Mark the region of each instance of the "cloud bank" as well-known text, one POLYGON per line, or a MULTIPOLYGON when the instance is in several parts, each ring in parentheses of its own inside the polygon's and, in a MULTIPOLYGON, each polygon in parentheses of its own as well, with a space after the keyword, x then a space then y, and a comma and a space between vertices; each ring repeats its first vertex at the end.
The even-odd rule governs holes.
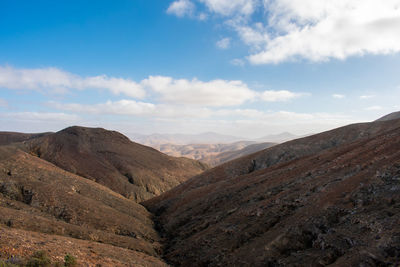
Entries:
POLYGON ((123 94, 131 97, 142 98, 145 96, 145 91, 134 81, 126 79, 111 77, 104 75, 87 77, 83 77, 55 68, 19 69, 7 66, 0 66, 0 88, 3 88, 19 90, 33 90, 50 93, 64 93, 71 89, 83 90, 88 89, 103 89, 108 90, 114 94, 117 95, 123 94))
MULTIPOLYGON (((236 106, 241 105, 249 101, 262 100, 269 102, 287 101, 303 95, 303 94, 286 91, 274 91, 272 90, 261 92, 250 89, 247 84, 239 80, 225 80, 219 79, 208 81, 203 81, 196 79, 177 79, 166 76, 151 76, 138 82, 127 79, 111 77, 103 75, 88 77, 83 77, 55 68, 25 69, 18 69, 10 67, 0 67, 0 88, 4 88, 16 90, 33 90, 43 92, 52 93, 56 92, 61 93, 73 90, 87 90, 92 89, 107 90, 114 95, 122 95, 137 99, 143 99, 147 97, 152 101, 169 104, 192 106, 219 107, 226 106, 236 106)), ((127 107, 135 109, 137 108, 131 103, 127 107)), ((135 102, 135 105, 142 105, 144 102, 135 102)))
MULTIPOLYGON (((249 48, 248 61, 253 64, 276 64, 284 62, 304 59, 313 62, 322 62, 334 59, 343 60, 352 56, 375 55, 386 55, 400 52, 400 0, 337 0, 333 1, 329 0, 199 0, 190 2, 194 11, 196 5, 197 9, 222 17, 228 25, 236 31, 239 37, 249 48)), ((170 8, 183 1, 179 0, 171 3, 170 8)))

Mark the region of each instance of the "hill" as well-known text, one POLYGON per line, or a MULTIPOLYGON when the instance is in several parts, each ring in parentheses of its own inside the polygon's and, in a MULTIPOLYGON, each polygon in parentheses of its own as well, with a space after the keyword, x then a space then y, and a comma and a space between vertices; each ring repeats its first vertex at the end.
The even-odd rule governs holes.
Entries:
POLYGON ((94 266, 98 264, 105 266, 166 266, 157 254, 160 250, 160 238, 154 229, 151 214, 142 206, 95 182, 63 170, 48 162, 25 152, 13 146, 0 146, 0 259, 11 259, 16 262, 29 258, 34 251, 45 250, 53 262, 62 261, 67 252, 77 258, 81 266, 94 266))
POLYGON ((190 159, 170 157, 152 148, 132 142, 125 136, 117 132, 105 130, 101 128, 88 128, 75 126, 67 128, 56 133, 25 141, 23 146, 26 151, 54 164, 63 169, 101 184, 124 196, 137 202, 150 198, 170 189, 191 177, 202 172, 207 168, 204 164, 190 159))
POLYGON ((34 133, 30 134, 28 133, 8 132, 0 132, 0 145, 7 145, 13 143, 26 141, 32 139, 39 137, 44 136, 51 134, 52 133, 34 133))
POLYGON ((400 185, 400 120, 351 125, 278 145, 259 152, 221 165, 202 174, 159 196, 142 203, 156 215, 156 221, 166 242, 164 256, 169 263, 178 266, 324 266, 395 266, 400 262, 400 185))
POLYGON ((382 117, 375 121, 386 121, 400 119, 400 111, 398 112, 394 112, 389 114, 382 117))

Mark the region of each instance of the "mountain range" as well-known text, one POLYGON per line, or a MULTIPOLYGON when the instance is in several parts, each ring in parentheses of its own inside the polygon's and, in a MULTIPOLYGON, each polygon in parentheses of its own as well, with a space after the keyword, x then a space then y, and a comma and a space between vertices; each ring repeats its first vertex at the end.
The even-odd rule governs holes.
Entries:
POLYGON ((133 134, 132 139, 142 144, 150 146, 168 155, 176 157, 184 157, 201 161, 213 167, 233 159, 256 152, 276 144, 302 137, 286 132, 274 135, 268 135, 261 138, 246 140, 243 138, 209 132, 196 135, 168 134, 164 135, 160 134, 144 135, 133 134))

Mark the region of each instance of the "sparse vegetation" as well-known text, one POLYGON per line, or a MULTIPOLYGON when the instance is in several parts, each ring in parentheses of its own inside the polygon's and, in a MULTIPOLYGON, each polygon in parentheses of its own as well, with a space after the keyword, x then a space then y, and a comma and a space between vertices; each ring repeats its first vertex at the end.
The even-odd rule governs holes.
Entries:
POLYGON ((10 263, 6 261, 0 260, 0 267, 17 267, 19 266, 12 263, 10 263))
POLYGON ((44 251, 36 251, 31 257, 28 261, 26 265, 28 267, 46 267, 50 266, 51 262, 51 261, 48 257, 46 252, 44 251))
POLYGON ((67 267, 73 267, 77 266, 77 261, 75 257, 70 254, 67 254, 64 258, 64 265, 67 267))
POLYGON ((64 262, 60 262, 52 263, 50 259, 45 251, 36 251, 26 262, 20 258, 13 258, 6 260, 1 260, 0 258, 0 267, 51 267, 49 266, 56 267, 63 267, 61 266, 70 267, 76 267, 77 265, 77 260, 74 256, 70 254, 66 254, 64 258, 64 262))

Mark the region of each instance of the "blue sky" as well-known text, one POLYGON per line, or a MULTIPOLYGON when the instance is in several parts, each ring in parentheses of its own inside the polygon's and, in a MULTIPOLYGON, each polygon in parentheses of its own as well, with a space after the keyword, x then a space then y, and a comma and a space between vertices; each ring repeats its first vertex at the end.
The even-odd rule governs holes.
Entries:
POLYGON ((70 125, 98 126, 130 133, 196 133, 211 131, 248 137, 255 137, 287 131, 299 134, 322 131, 350 123, 373 120, 384 114, 399 110, 400 84, 400 0, 334 0, 175 0, 156 1, 144 0, 110 1, 4 1, 0 3, 0 130, 30 132, 59 130, 70 125))

